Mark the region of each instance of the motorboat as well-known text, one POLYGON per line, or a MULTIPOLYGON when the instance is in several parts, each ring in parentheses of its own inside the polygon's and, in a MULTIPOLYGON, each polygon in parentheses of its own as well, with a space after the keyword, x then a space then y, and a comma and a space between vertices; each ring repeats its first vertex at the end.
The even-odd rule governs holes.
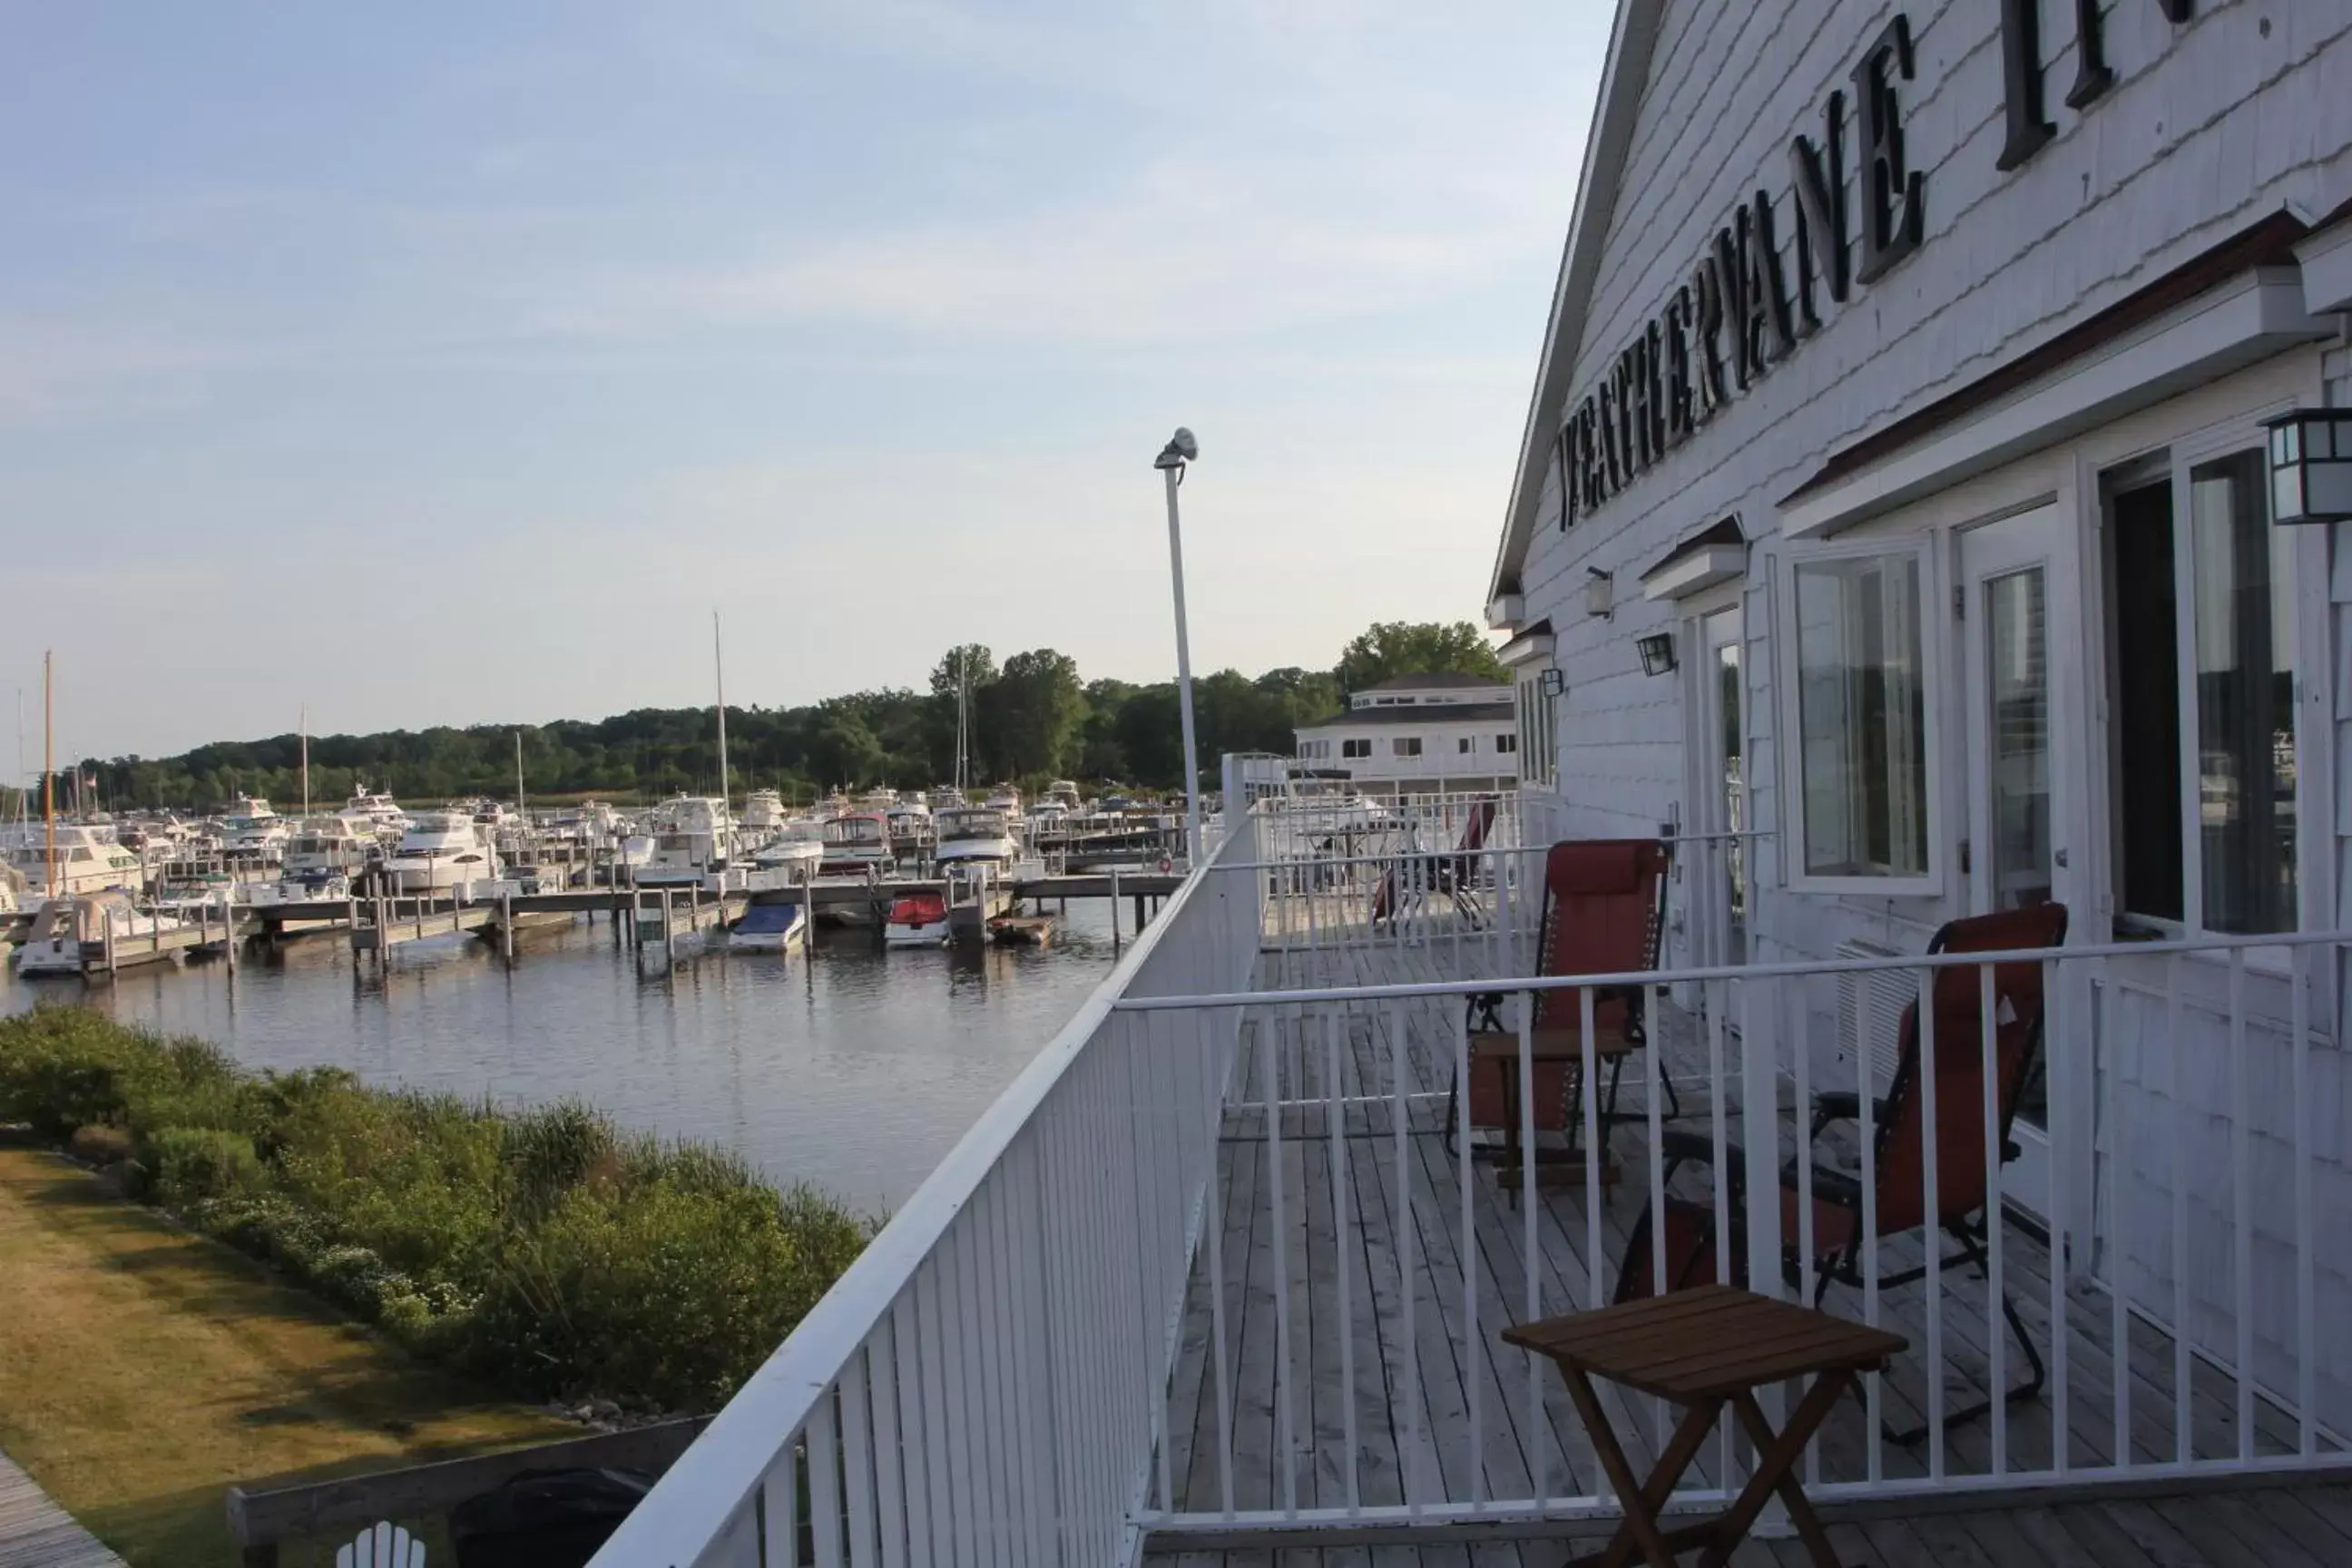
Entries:
POLYGON ((839 816, 824 825, 823 872, 829 875, 861 875, 890 869, 895 858, 887 820, 881 812, 859 810, 839 816))
POLYGON ((949 907, 943 895, 938 892, 923 891, 901 895, 891 903, 882 935, 887 947, 937 947, 948 942, 950 931, 949 907))
POLYGON ((284 845, 291 836, 291 826, 263 797, 236 795, 222 820, 222 849, 229 859, 253 864, 274 865, 281 861, 284 845))
POLYGON ((140 911, 125 892, 111 889, 89 894, 54 898, 44 902, 16 961, 20 975, 79 975, 84 972, 86 957, 94 963, 101 957, 110 941, 152 937, 184 929, 185 922, 168 915, 140 911))
POLYGON ((999 783, 991 789, 983 803, 987 807, 1005 814, 1010 817, 1016 817, 1022 812, 1022 798, 1019 789, 1013 783, 999 783))
POLYGON ((902 847, 927 847, 933 838, 933 817, 931 808, 921 792, 910 792, 902 795, 885 814, 894 843, 902 847))
POLYGON ((444 893, 498 877, 498 858, 488 832, 469 812, 459 810, 417 812, 382 866, 391 890, 402 894, 444 893))
POLYGON ((656 807, 651 852, 645 863, 635 869, 635 881, 641 886, 681 886, 705 883, 712 874, 724 874, 734 854, 734 826, 726 802, 716 797, 677 796, 656 807))
POLYGON ((41 897, 92 894, 111 889, 138 889, 145 868, 141 855, 115 841, 108 830, 79 823, 58 823, 52 828, 26 823, 7 856, 8 863, 20 874, 31 894, 41 897))
POLYGON ((755 844, 764 843, 784 828, 791 817, 779 791, 772 789, 755 789, 749 794, 740 825, 740 830, 747 841, 755 844))
POLYGON ((373 820, 363 815, 353 814, 308 818, 284 844, 280 879, 307 885, 320 885, 333 879, 348 879, 363 869, 377 848, 373 820))
POLYGON ((753 904, 728 932, 727 944, 730 949, 789 952, 805 944, 808 921, 805 908, 800 902, 753 904))
POLYGON ((394 842, 408 825, 408 815, 388 793, 369 791, 363 782, 354 780, 354 792, 345 804, 340 816, 363 817, 371 822, 376 837, 387 843, 394 842))
POLYGON ((1066 813, 1076 815, 1082 811, 1084 804, 1078 786, 1074 781, 1064 779, 1050 782, 1043 797, 1045 802, 1059 804, 1066 813))
POLYGON ((812 818, 799 817, 789 820, 753 854, 754 864, 761 868, 787 870, 795 879, 817 875, 825 858, 826 843, 824 825, 812 818))
POLYGON ((1019 851, 1004 811, 990 806, 963 806, 936 813, 937 841, 932 854, 942 867, 963 862, 992 863, 1000 867, 1011 864, 1019 851))

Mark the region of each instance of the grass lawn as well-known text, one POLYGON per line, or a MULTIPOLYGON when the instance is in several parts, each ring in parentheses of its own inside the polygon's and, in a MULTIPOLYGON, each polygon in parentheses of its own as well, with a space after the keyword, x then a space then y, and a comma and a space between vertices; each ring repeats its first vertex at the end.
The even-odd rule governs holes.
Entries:
POLYGON ((226 1532, 222 1494, 229 1484, 298 1474, 309 1479, 582 1434, 541 1412, 490 1398, 450 1375, 421 1364, 224 1247, 180 1232, 137 1205, 108 1196, 86 1172, 43 1152, 0 1145, 0 1448, 135 1568, 235 1568, 237 1554, 226 1532))

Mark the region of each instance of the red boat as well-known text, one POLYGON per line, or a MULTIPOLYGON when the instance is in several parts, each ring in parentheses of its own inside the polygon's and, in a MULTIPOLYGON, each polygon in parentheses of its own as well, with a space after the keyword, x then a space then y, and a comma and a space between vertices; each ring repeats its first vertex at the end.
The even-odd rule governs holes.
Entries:
POLYGON ((884 929, 884 942, 888 946, 938 946, 946 942, 950 935, 949 910, 944 896, 936 892, 919 892, 900 896, 891 904, 884 929))

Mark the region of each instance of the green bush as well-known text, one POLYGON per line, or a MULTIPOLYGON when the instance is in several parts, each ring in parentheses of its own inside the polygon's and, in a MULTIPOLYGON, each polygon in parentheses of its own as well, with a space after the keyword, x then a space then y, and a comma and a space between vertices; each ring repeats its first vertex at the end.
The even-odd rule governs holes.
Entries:
POLYGON ((269 1178, 249 1138, 240 1133, 208 1127, 166 1127, 156 1130, 148 1142, 144 1163, 154 1195, 162 1204, 178 1210, 206 1200, 259 1194, 267 1190, 269 1178))
POLYGON ((47 1006, 0 1022, 0 1120, 23 1121, 60 1141, 82 1128, 130 1150, 148 1198, 223 1241, 270 1263, 425 1354, 465 1362, 533 1394, 593 1395, 679 1410, 719 1404, 761 1363, 868 1240, 874 1226, 813 1187, 777 1192, 731 1152, 625 1135, 607 1117, 575 1100, 516 1113, 446 1096, 366 1088, 342 1070, 250 1074, 205 1041, 159 1038, 78 1008, 47 1006))

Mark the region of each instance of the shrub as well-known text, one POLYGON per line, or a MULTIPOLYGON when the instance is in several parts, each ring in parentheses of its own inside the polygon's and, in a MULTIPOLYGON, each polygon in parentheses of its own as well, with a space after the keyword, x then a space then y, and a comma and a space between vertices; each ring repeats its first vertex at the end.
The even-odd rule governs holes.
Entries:
POLYGON ((764 1360, 871 1237, 872 1225, 812 1187, 777 1191, 730 1151, 625 1135, 604 1115, 576 1100, 514 1113, 446 1096, 369 1089, 342 1070, 247 1074, 212 1045, 122 1028, 83 1008, 46 1006, 0 1023, 0 1114, 89 1151, 129 1152, 149 1197, 216 1238, 272 1264, 426 1355, 466 1361, 525 1391, 698 1409, 723 1400, 764 1360))
POLYGON ((267 1191, 269 1178, 249 1138, 240 1133, 204 1127, 166 1127, 154 1132, 149 1142, 144 1163, 155 1197, 169 1207, 184 1208, 209 1199, 257 1195, 267 1191))

